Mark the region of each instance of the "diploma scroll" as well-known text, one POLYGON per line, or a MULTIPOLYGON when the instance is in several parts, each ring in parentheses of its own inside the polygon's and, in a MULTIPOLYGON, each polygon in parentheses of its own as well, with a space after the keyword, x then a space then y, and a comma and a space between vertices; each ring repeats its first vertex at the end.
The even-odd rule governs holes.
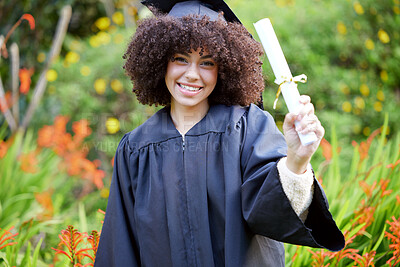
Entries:
MULTIPOLYGON (((297 83, 295 82, 281 48, 269 18, 266 18, 254 23, 254 26, 264 48, 276 79, 275 81, 280 87, 289 112, 297 114, 303 105, 299 102, 300 95, 297 87, 297 83)), ((301 143, 305 146, 314 143, 317 139, 316 134, 312 132, 305 135, 298 133, 301 143)), ((297 120, 295 124, 296 126, 299 122, 297 120)))

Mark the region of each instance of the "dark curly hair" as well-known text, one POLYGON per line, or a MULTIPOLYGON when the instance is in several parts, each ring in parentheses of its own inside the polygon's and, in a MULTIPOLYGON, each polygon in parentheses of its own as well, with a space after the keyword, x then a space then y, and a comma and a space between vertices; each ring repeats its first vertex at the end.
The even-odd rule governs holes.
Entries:
POLYGON ((211 22, 207 16, 201 16, 190 15, 180 18, 164 15, 158 15, 155 17, 143 19, 140 23, 123 57, 126 61, 123 67, 133 83, 133 91, 137 96, 138 101, 144 104, 166 105, 170 104, 171 96, 165 84, 165 77, 168 61, 177 53, 188 52, 192 49, 206 48, 218 66, 218 80, 215 88, 208 98, 210 104, 241 105, 246 106, 259 100, 264 87, 264 81, 261 68, 262 62, 260 58, 263 54, 262 46, 252 38, 244 26, 238 23, 227 22, 221 18, 211 22))

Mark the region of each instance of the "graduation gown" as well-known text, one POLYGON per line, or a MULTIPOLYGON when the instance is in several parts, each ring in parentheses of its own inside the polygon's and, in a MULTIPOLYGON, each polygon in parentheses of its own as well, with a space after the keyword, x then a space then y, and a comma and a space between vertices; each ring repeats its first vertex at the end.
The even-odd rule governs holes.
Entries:
POLYGON ((284 266, 284 248, 281 242, 324 248, 334 251, 342 249, 344 245, 344 238, 331 216, 323 190, 314 177, 314 193, 308 216, 304 223, 295 213, 283 190, 277 169, 277 161, 286 154, 286 143, 282 134, 277 128, 271 115, 254 105, 248 107, 212 105, 206 116, 186 133, 184 140, 173 124, 168 106, 159 111, 140 126, 123 137, 117 149, 107 209, 95 263, 95 267, 126 266, 176 266, 181 267, 205 266, 284 266))

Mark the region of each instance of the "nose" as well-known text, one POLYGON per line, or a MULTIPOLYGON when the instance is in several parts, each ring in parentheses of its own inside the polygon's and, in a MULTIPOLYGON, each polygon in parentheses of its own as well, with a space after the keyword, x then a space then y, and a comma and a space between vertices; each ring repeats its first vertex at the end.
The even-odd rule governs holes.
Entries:
POLYGON ((185 73, 185 77, 189 80, 191 81, 198 80, 200 78, 199 71, 197 64, 189 64, 187 69, 185 73))

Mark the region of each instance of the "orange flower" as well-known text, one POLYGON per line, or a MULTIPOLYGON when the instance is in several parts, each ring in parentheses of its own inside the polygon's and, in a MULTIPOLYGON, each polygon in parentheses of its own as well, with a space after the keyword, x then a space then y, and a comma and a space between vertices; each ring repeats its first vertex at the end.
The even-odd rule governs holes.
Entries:
POLYGON ((67 151, 69 151, 71 146, 73 146, 72 137, 70 133, 65 133, 61 134, 61 133, 57 135, 56 136, 54 151, 55 151, 57 155, 61 156, 66 155, 67 151))
POLYGON ((56 116, 54 123, 55 130, 55 134, 62 134, 66 132, 66 126, 69 120, 70 119, 66 116, 58 115, 60 116, 56 116))
POLYGON ((78 249, 78 246, 82 245, 83 241, 84 241, 85 233, 81 233, 76 230, 73 226, 69 225, 66 230, 62 230, 60 235, 59 236, 60 240, 59 247, 65 246, 66 247, 68 251, 67 252, 61 249, 57 249, 53 248, 52 249, 56 251, 56 255, 59 254, 63 254, 67 256, 70 260, 70 261, 74 267, 76 263, 80 263, 80 260, 83 255, 82 254, 86 251, 90 250, 93 248, 88 248, 78 249))
MULTIPOLYGON (((359 145, 358 150, 360 154, 360 160, 359 164, 361 164, 363 160, 367 158, 370 146, 374 138, 380 133, 380 129, 378 129, 371 133, 366 142, 362 141, 359 145)), ((355 147, 359 144, 353 140, 352 145, 355 147)))
MULTIPOLYGON (((111 160, 111 166, 114 167, 115 156, 113 156, 113 158, 111 160)), ((322 184, 322 181, 321 182, 322 184)))
POLYGON ((78 121, 73 123, 72 125, 72 129, 75 134, 76 137, 76 135, 80 136, 85 137, 89 136, 92 132, 91 127, 90 129, 88 120, 84 119, 82 119, 78 121))
POLYGON ((0 230, 3 230, 4 232, 0 237, 0 250, 8 246, 11 246, 17 243, 18 242, 11 242, 7 243, 5 242, 11 240, 15 240, 15 238, 13 238, 19 234, 19 233, 12 234, 10 231, 15 227, 13 226, 6 230, 0 228, 0 230))
POLYGON ((3 106, 0 101, 0 111, 4 113, 7 110, 13 105, 11 92, 6 92, 4 96, 5 100, 5 105, 3 106))
POLYGON ((38 131, 38 138, 37 140, 38 146, 43 147, 48 147, 48 148, 53 146, 55 141, 55 133, 54 128, 55 127, 46 125, 38 131))
POLYGON ((47 190, 49 191, 46 191, 39 193, 36 192, 34 193, 36 201, 44 208, 44 212, 43 210, 42 214, 39 214, 39 219, 43 220, 46 219, 51 219, 54 213, 54 209, 53 204, 51 197, 52 193, 52 190, 47 190))
POLYGON ((31 29, 33 30, 35 27, 35 21, 32 15, 28 14, 25 14, 21 16, 21 17, 13 26, 7 34, 0 49, 1 55, 5 57, 6 58, 8 58, 8 53, 6 49, 6 44, 9 38, 16 28, 19 26, 23 19, 27 20, 29 23, 31 29))
POLYGON ((345 248, 338 252, 331 253, 330 259, 335 258, 337 262, 338 262, 344 258, 349 258, 355 254, 357 254, 359 250, 355 249, 347 248, 349 244, 351 244, 355 238, 357 236, 355 235, 351 236, 353 237, 348 237, 349 232, 348 231, 344 231, 345 240, 345 248))
POLYGON ((7 141, 0 140, 0 159, 4 157, 7 153, 8 149, 10 145, 10 143, 11 142, 7 141))
POLYGON ((99 189, 103 188, 104 187, 103 180, 104 176, 105 178, 105 172, 102 170, 97 169, 97 166, 92 162, 86 159, 82 160, 84 172, 82 177, 90 181, 99 189))
POLYGON ((31 30, 35 29, 35 21, 32 15, 30 14, 23 14, 21 18, 20 19, 20 20, 24 19, 28 21, 30 26, 31 30))
POLYGON ((396 196, 397 204, 399 204, 400 206, 400 196, 398 195, 396 196))
POLYGON ((399 163, 400 165, 400 159, 398 160, 394 163, 387 165, 386 168, 391 168, 393 170, 399 163))
POLYGON ((367 267, 368 266, 375 266, 373 261, 376 254, 376 251, 371 251, 370 253, 366 253, 362 256, 358 254, 349 255, 349 258, 354 260, 355 264, 357 264, 353 266, 367 267))
POLYGON ((381 197, 388 195, 393 191, 391 190, 386 190, 387 187, 389 182, 391 181, 387 179, 388 180, 383 179, 381 180, 380 180, 379 184, 381 188, 381 197))
POLYGON ((316 252, 311 251, 313 250, 308 249, 308 250, 312 255, 313 262, 312 262, 311 266, 314 267, 327 267, 331 264, 329 263, 325 265, 324 266, 324 262, 326 258, 332 255, 332 252, 327 251, 323 249, 320 249, 316 252))
POLYGON ((93 266, 95 261, 96 256, 100 237, 99 233, 95 230, 93 230, 91 235, 88 236, 87 241, 90 243, 91 247, 90 249, 93 251, 93 256, 89 254, 85 253, 82 253, 82 255, 89 258, 92 262, 87 264, 89 266, 93 266))
POLYGON ((325 160, 330 161, 332 157, 332 147, 330 143, 324 138, 321 141, 320 145, 322 149, 322 153, 325 159, 325 160))
POLYGON ((389 239, 391 243, 388 247, 393 251, 393 255, 386 263, 390 266, 398 266, 396 265, 400 263, 400 219, 396 219, 393 215, 392 218, 393 222, 387 221, 387 222, 390 226, 389 230, 392 232, 385 232, 385 236, 389 239))
POLYGON ((375 189, 376 185, 376 181, 374 181, 374 182, 371 186, 366 183, 366 182, 362 180, 358 182, 360 183, 359 184, 369 199, 371 197, 374 189, 375 189))
POLYGON ((20 88, 20 92, 23 94, 27 94, 29 91, 31 83, 31 76, 33 75, 33 71, 32 67, 31 69, 22 68, 24 69, 20 69, 19 74, 19 78, 21 83, 20 88))
POLYGON ((36 157, 36 153, 35 152, 31 152, 29 153, 20 155, 19 159, 21 162, 21 166, 20 166, 23 171, 29 173, 36 173, 38 170, 38 161, 36 157))

